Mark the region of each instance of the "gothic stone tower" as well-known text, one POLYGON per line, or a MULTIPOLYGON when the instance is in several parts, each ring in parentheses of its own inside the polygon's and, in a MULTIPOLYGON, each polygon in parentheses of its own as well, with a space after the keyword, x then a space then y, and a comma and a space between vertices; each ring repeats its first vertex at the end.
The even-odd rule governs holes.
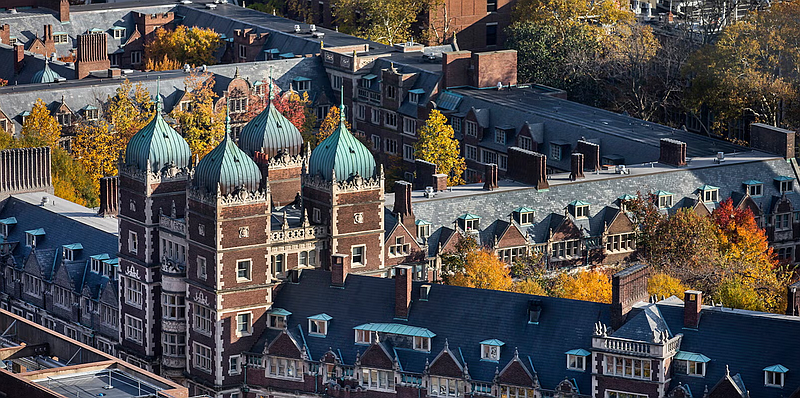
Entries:
MULTIPOLYGON (((191 154, 189 146, 178 133, 167 124, 161 114, 161 103, 158 99, 156 115, 150 123, 132 137, 126 149, 124 158, 120 165, 119 190, 119 218, 120 304, 120 326, 121 356, 130 362, 156 372, 160 372, 159 359, 161 353, 162 286, 161 255, 164 251, 159 230, 161 214, 169 214, 176 219, 183 217, 191 154)), ((174 246, 173 250, 180 252, 180 248, 174 246)))
MULTIPOLYGON (((385 273, 384 265, 384 177, 382 168, 378 168, 372 155, 367 148, 350 133, 344 124, 343 115, 339 127, 315 148, 304 171, 303 180, 303 204, 313 223, 318 224, 329 225, 330 233, 327 247, 321 257, 323 268, 329 268, 331 255, 338 254, 347 256, 345 260, 353 272, 371 274, 385 273)), ((345 113, 342 108, 341 115, 345 113)))
POLYGON ((190 393, 218 396, 237 391, 243 381, 243 353, 252 347, 267 326, 266 312, 271 306, 274 280, 269 269, 267 241, 270 235, 270 203, 269 190, 261 185, 262 177, 258 167, 250 157, 236 146, 228 131, 224 140, 198 163, 188 196, 187 232, 189 249, 187 268, 187 315, 189 320, 187 346, 190 393))

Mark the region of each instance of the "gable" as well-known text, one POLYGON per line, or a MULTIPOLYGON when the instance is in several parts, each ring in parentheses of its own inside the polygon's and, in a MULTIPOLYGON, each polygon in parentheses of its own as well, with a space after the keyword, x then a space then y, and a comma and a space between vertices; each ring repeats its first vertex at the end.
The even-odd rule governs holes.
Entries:
POLYGON ((459 239, 462 239, 461 235, 456 233, 452 229, 442 227, 442 238, 439 243, 441 247, 440 252, 441 253, 455 252, 455 247, 459 239))
POLYGON ((34 276, 39 278, 43 278, 42 269, 42 265, 39 260, 39 252, 43 252, 46 250, 36 250, 34 249, 25 262, 23 266, 23 271, 34 276))
POLYGON ((553 234, 551 241, 560 241, 574 239, 578 239, 582 238, 582 234, 579 228, 575 224, 570 217, 564 217, 564 218, 557 228, 554 229, 553 234))
POLYGON ((783 196, 778 199, 773 207, 772 213, 784 213, 791 212, 793 209, 791 202, 784 196, 783 196))
POLYGON ((534 385, 534 381, 527 369, 516 356, 512 361, 508 363, 504 369, 499 373, 499 380, 500 384, 507 384, 530 387, 534 385))
POLYGON ((452 352, 446 347, 445 347, 429 366, 429 370, 430 374, 434 375, 457 378, 463 377, 463 368, 454 357, 452 352))
POLYGON ((694 206, 694 210, 697 215, 706 217, 710 217, 712 213, 704 203, 698 200, 694 206))
POLYGON ((334 352, 330 351, 328 351, 320 358, 320 362, 327 363, 336 363, 340 362, 337 356, 334 352))
POLYGON ((117 290, 118 292, 117 282, 113 281, 108 281, 103 288, 99 298, 100 302, 111 305, 115 305, 118 301, 117 290))
POLYGON ((49 55, 45 54, 46 48, 44 44, 41 40, 41 39, 37 37, 33 40, 31 42, 27 50, 28 51, 41 54, 47 56, 49 55))
POLYGON ((514 224, 506 223, 506 229, 502 232, 498 238, 497 247, 495 248, 502 248, 522 246, 527 244, 527 239, 520 230, 514 224))
POLYGON ((632 232, 635 230, 635 226, 626 213, 622 212, 617 208, 617 212, 612 221, 607 227, 606 231, 608 235, 612 235, 630 232, 632 232))
POLYGON ((710 391, 707 396, 709 398, 729 398, 744 397, 744 395, 729 376, 726 376, 716 385, 710 391))
POLYGON ((373 343, 364 353, 360 358, 360 362, 362 366, 370 367, 374 368, 391 369, 393 368, 393 361, 386 350, 382 346, 380 343, 373 343))
POLYGON ((751 196, 745 195, 742 199, 737 206, 737 208, 742 209, 750 209, 753 215, 757 217, 763 215, 762 210, 751 196))
POLYGON ((268 355, 299 359, 302 357, 302 351, 293 338, 284 330, 270 343, 266 350, 268 355))

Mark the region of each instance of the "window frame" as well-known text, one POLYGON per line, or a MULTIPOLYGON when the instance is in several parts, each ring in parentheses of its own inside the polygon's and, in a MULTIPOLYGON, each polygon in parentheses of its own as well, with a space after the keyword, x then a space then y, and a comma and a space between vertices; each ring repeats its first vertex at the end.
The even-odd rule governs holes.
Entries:
POLYGON ((774 387, 783 388, 785 384, 785 377, 784 373, 765 370, 764 373, 764 385, 767 387, 774 387))
POLYGON ((236 279, 237 283, 248 282, 252 281, 252 259, 249 258, 245 259, 240 259, 236 261, 236 279), (246 264, 246 267, 242 267, 243 264, 246 264), (246 276, 241 276, 244 274, 246 276))
POLYGON ((501 347, 496 345, 488 344, 481 344, 481 360, 494 361, 499 361, 500 357, 501 347))
POLYGON ((582 371, 586 371, 586 356, 577 355, 573 354, 567 354, 567 369, 571 370, 582 371))
POLYGON ((252 312, 242 312, 236 314, 235 321, 236 319, 236 324, 235 333, 237 337, 250 336, 253 332, 253 321, 252 323, 253 316, 252 312))
POLYGON ((351 248, 351 267, 363 267, 367 265, 366 254, 366 245, 352 245, 351 248), (355 254, 358 249, 360 252, 359 254, 355 254), (356 261, 357 255, 360 261, 356 261))
POLYGON ((198 342, 193 342, 192 348, 192 362, 193 368, 209 373, 211 373, 213 368, 213 361, 212 363, 213 352, 211 348, 198 342))
POLYGON ((144 329, 144 323, 142 319, 138 318, 126 313, 124 319, 125 339, 135 342, 141 345, 143 341, 144 329), (135 324, 138 323, 138 326, 135 324))

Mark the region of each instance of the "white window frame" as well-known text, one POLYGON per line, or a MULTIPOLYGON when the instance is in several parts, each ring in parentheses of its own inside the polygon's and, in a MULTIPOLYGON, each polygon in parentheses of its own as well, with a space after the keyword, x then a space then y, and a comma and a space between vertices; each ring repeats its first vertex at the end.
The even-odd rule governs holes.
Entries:
POLYGON ((186 335, 183 333, 173 333, 163 332, 162 335, 162 351, 164 355, 172 357, 185 357, 186 339, 186 335))
POLYGON ((463 396, 463 388, 462 381, 456 379, 434 376, 430 376, 430 395, 437 397, 458 397, 463 396))
POLYGON ((527 151, 532 151, 533 149, 532 142, 533 142, 532 138, 525 136, 518 136, 518 146, 522 149, 529 150, 527 151))
POLYGON ((249 336, 252 335, 253 330, 252 327, 252 322, 253 316, 252 312, 242 312, 236 314, 236 325, 235 332, 237 337, 249 336))
POLYGON ((520 212, 519 215, 520 225, 530 225, 534 223, 534 220, 535 212, 520 212))
POLYGON ((476 146, 466 144, 465 147, 465 153, 464 157, 468 160, 477 161, 478 159, 478 150, 476 146))
POLYGON ((185 297, 183 293, 174 294, 170 293, 162 293, 161 301, 162 305, 162 318, 170 320, 185 320, 185 297))
POLYGON ((197 303, 193 303, 193 323, 193 329, 199 333, 209 336, 211 335, 215 316, 214 311, 197 303))
POLYGON ((141 344, 143 342, 144 328, 144 324, 142 320, 129 314, 125 314, 124 322, 125 332, 125 339, 141 344))
POLYGON ((586 367, 586 362, 587 357, 581 355, 567 354, 567 369, 581 371, 585 371, 586 367))
POLYGON ((143 283, 133 279, 129 277, 125 277, 123 280, 125 299, 126 304, 141 309, 143 305, 143 300, 145 289, 143 283))
POLYGON ((647 395, 618 391, 610 390, 606 390, 605 398, 648 398, 648 396, 647 395))
POLYGON ((506 145, 506 131, 502 129, 499 128, 495 128, 495 143, 502 145, 506 145))
POLYGON ((753 184, 747 186, 748 192, 748 194, 752 197, 759 197, 763 195, 763 184, 753 184))
POLYGON ((274 357, 267 357, 266 371, 267 377, 291 379, 302 379, 303 375, 303 365, 302 361, 288 358, 274 357))
POLYGON ((42 297, 43 287, 43 281, 39 278, 35 277, 31 274, 25 273, 23 278, 24 282, 24 292, 29 295, 40 298, 42 297))
POLYGON ((554 160, 555 161, 560 161, 562 158, 562 148, 560 145, 552 144, 551 142, 550 147, 550 159, 554 160))
POLYGON ((478 136, 478 125, 477 123, 473 121, 467 120, 466 123, 466 134, 467 136, 476 137, 478 136))
POLYGON ((116 39, 124 39, 126 34, 126 28, 122 27, 115 27, 112 29, 113 33, 113 38, 116 39))
POLYGON ((328 328, 327 321, 314 319, 309 319, 308 329, 310 335, 323 336, 327 335, 328 328))
POLYGON ((488 344, 481 344, 481 359, 484 360, 495 361, 499 361, 500 355, 501 347, 499 346, 488 344))
POLYGON ((129 231, 128 238, 128 249, 129 253, 138 254, 138 235, 137 233, 133 231, 129 231))
POLYGON ((343 77, 338 75, 332 74, 331 75, 331 85, 332 89, 337 90, 341 90, 343 82, 343 77))
POLYGON ((780 193, 788 193, 793 191, 793 184, 794 180, 790 180, 788 181, 780 181, 780 193))
POLYGON ((673 196, 671 195, 659 195, 658 198, 658 207, 661 208, 668 208, 673 206, 673 196))
POLYGON ((286 316, 282 315, 274 314, 269 314, 268 319, 268 327, 272 329, 283 329, 286 324, 286 316))
POLYGON ((248 282, 252 281, 252 259, 248 258, 249 259, 241 259, 236 261, 236 277, 237 283, 248 282), (242 267, 245 263, 247 267, 242 267), (244 272, 245 276, 242 276, 244 272))
POLYGON ((360 382, 361 386, 369 390, 387 391, 394 391, 394 372, 395 371, 369 368, 362 368, 360 382))
POLYGON ((606 354, 603 358, 603 374, 621 377, 630 379, 647 380, 652 380, 653 373, 655 372, 651 365, 651 360, 647 358, 638 358, 610 355, 606 354), (638 375, 636 374, 638 369, 638 375))
POLYGON ((228 375, 236 375, 240 374, 242 370, 242 366, 241 355, 237 354, 238 355, 233 355, 229 356, 229 366, 228 375))
POLYGON ((53 34, 54 44, 64 44, 69 43, 69 39, 67 33, 55 33, 53 34))
POLYGON ((455 133, 461 133, 462 129, 462 118, 458 117, 451 117, 450 123, 455 133))
POLYGON ((355 329, 355 344, 372 344, 376 336, 376 333, 372 331, 355 329))
POLYGON ((205 280, 207 279, 207 262, 206 258, 202 256, 198 256, 197 259, 197 264, 198 266, 197 271, 197 275, 198 279, 205 280))
POLYGON ((366 254, 366 245, 355 245, 351 247, 351 267, 363 267, 367 265, 366 254), (359 258, 360 256, 360 261, 356 261, 356 250, 360 249, 359 258))
POLYGON ((398 117, 397 113, 388 111, 386 112, 385 113, 384 122, 385 126, 394 130, 397 130, 398 126, 398 120, 397 122, 398 117))
POLYGON ((714 189, 709 189, 711 190, 706 190, 702 191, 703 201, 704 202, 716 202, 718 199, 718 190, 714 189))
POLYGON ((369 109, 371 109, 371 123, 376 125, 380 125, 381 124, 381 120, 380 109, 373 107, 369 109))
POLYGON ((407 135, 414 136, 416 135, 416 120, 412 118, 403 118, 403 133, 407 135))
POLYGON ((422 351, 426 352, 430 352, 430 339, 429 337, 419 336, 414 336, 413 342, 413 346, 414 350, 422 351))
POLYGON ((770 387, 778 387, 783 388, 785 384, 785 374, 780 372, 764 371, 764 382, 765 386, 770 387))
POLYGON ((213 365, 212 361, 212 357, 213 353, 211 348, 197 342, 193 342, 193 367, 208 373, 211 373, 213 365))

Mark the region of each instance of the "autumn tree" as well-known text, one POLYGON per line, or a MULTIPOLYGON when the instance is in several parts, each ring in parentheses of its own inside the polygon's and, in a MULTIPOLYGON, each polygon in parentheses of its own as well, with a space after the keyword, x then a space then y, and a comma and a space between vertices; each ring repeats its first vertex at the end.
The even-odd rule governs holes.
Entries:
POLYGON ((465 160, 460 155, 460 144, 455 138, 452 126, 448 124, 445 116, 439 110, 432 110, 425 124, 418 129, 418 139, 415 144, 414 157, 418 159, 436 164, 439 173, 448 175, 448 186, 460 185, 464 183, 463 176, 466 169, 465 160))
MULTIPOLYGON (((316 121, 316 116, 313 109, 307 92, 299 93, 293 90, 281 93, 279 87, 272 85, 272 105, 297 128, 303 136, 304 142, 315 143, 315 136, 311 133, 316 121)), ((269 88, 262 96, 254 93, 249 96, 247 113, 244 118, 247 121, 251 120, 263 111, 270 100, 269 88)), ((265 87, 270 87, 267 81, 263 80, 259 83, 265 87)))
POLYGON ((172 68, 176 65, 213 65, 217 61, 214 54, 223 44, 222 37, 211 28, 188 27, 179 24, 173 31, 162 28, 155 29, 153 40, 145 46, 145 61, 149 66, 158 67, 172 68))
POLYGON ((127 141, 121 139, 120 135, 115 133, 105 120, 98 121, 83 121, 77 125, 76 132, 72 145, 72 156, 84 167, 92 182, 95 193, 99 196, 99 180, 103 177, 117 175, 117 163, 119 155, 127 145, 127 141))
POLYGON ((558 275, 555 282, 554 293, 557 297, 572 299, 605 303, 611 303, 612 293, 612 288, 611 281, 608 275, 600 271, 580 271, 573 273, 563 272, 558 275))
POLYGON ((22 128, 21 136, 23 144, 22 145, 27 147, 44 146, 57 147, 62 133, 62 129, 56 118, 50 112, 43 100, 39 98, 36 100, 30 113, 25 119, 22 128))
POLYGON ((417 21, 419 15, 424 9, 426 4, 425 0, 339 0, 334 11, 334 16, 341 30, 347 33, 390 45, 411 40, 413 24, 417 21))
POLYGON ((630 10, 628 3, 616 0, 601 0, 588 2, 577 0, 519 0, 514 8, 512 16, 512 21, 529 21, 554 26, 560 29, 574 25, 594 25, 599 29, 603 25, 614 25, 633 21, 633 14, 630 10))
MULTIPOLYGON (((340 123, 340 111, 339 107, 331 106, 327 114, 321 123, 318 131, 316 135, 316 144, 322 141, 328 137, 339 127, 340 123)), ((351 126, 346 119, 344 121, 346 129, 351 130, 351 126)))
POLYGON ((652 275, 648 278, 648 285, 647 290, 649 294, 659 297, 669 297, 674 296, 682 298, 685 291, 688 290, 679 279, 671 276, 663 272, 659 272, 652 275))
POLYGON ((714 112, 714 123, 706 128, 710 130, 723 132, 731 127, 738 119, 750 117, 757 121, 775 126, 794 127, 800 123, 798 104, 800 92, 800 49, 797 45, 800 40, 800 27, 796 22, 800 17, 800 0, 773 3, 768 9, 752 13, 744 20, 725 28, 714 43, 705 46, 693 54, 684 71, 692 78, 692 85, 687 95, 687 106, 697 114, 705 106, 714 112))
POLYGON ((464 257, 463 270, 450 276, 449 283, 452 285, 486 289, 508 291, 512 290, 513 282, 509 274, 509 270, 505 263, 501 262, 494 253, 485 249, 469 251, 464 257))
POLYGON ((122 147, 126 146, 128 141, 151 120, 154 114, 155 110, 151 96, 148 90, 140 83, 133 84, 126 78, 117 89, 114 97, 109 97, 105 106, 104 115, 105 120, 114 126, 119 138, 122 142, 122 147))
POLYGON ((215 100, 217 96, 212 89, 214 82, 213 74, 191 72, 185 79, 185 84, 187 88, 187 93, 192 103, 191 110, 176 108, 171 112, 171 116, 175 119, 180 127, 180 131, 186 140, 193 154, 201 158, 217 145, 224 137, 225 132, 224 127, 224 112, 217 112, 215 108, 215 100))

